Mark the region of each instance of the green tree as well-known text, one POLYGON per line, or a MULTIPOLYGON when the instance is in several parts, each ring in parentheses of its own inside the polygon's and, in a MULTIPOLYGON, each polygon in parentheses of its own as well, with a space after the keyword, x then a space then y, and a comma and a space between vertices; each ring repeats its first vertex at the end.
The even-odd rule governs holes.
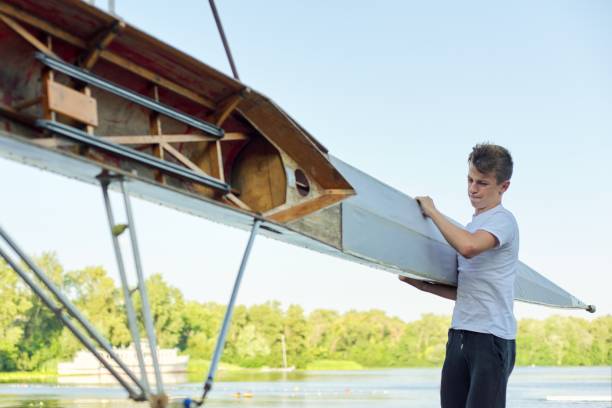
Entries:
POLYGON ((178 347, 194 358, 203 359, 210 359, 214 349, 224 312, 224 308, 220 305, 213 303, 208 303, 204 304, 193 301, 186 302, 182 312, 182 318, 183 322, 178 347))
MULTIPOLYGON (((378 310, 348 312, 343 314, 330 310, 315 310, 306 317, 301 306, 292 305, 283 311, 279 302, 272 301, 249 307, 238 305, 235 310, 224 352, 223 361, 249 367, 278 366, 282 364, 281 337, 285 335, 289 364, 303 367, 313 360, 337 359, 354 361, 368 367, 417 366, 440 365, 443 361, 450 317, 426 314, 416 321, 405 323, 378 310)), ((33 370, 48 365, 55 359, 68 357, 81 346, 59 321, 4 262, 0 261, 0 298, 4 301, 0 318, 0 370, 33 370)), ((544 320, 524 319, 519 322, 517 340, 517 365, 612 365, 612 316, 606 315, 593 320, 572 317, 552 316, 544 320)), ((160 347, 176 347, 194 358, 209 359, 213 351, 226 307, 220 304, 185 301, 180 291, 165 282, 160 274, 151 276, 146 282, 154 325, 160 347)), ((102 267, 88 267, 65 274, 54 253, 46 253, 35 260, 51 280, 66 291, 73 302, 115 346, 127 345, 130 341, 121 293, 102 267)), ((140 318, 142 311, 139 294, 133 296, 140 318)))
POLYGON ((236 348, 241 359, 241 362, 244 366, 251 367, 261 366, 267 362, 266 357, 270 355, 271 349, 267 339, 260 333, 254 324, 248 324, 242 328, 236 340, 236 348))
MULTIPOLYGON (((282 366, 282 359, 281 336, 283 333, 283 312, 280 306, 280 302, 273 301, 251 306, 248 310, 247 318, 249 322, 244 326, 243 330, 253 330, 247 327, 251 325, 256 328, 259 343, 265 343, 270 350, 268 354, 260 354, 257 360, 264 365, 276 367, 282 366)), ((237 342, 238 351, 240 354, 240 343, 237 342)))
POLYGON ((120 292, 113 280, 102 267, 96 266, 68 272, 64 278, 66 291, 75 305, 83 314, 113 346, 126 346, 130 343, 131 339, 127 326, 125 311, 120 292))
POLYGON ((307 346, 307 336, 308 332, 307 323, 303 309, 297 305, 290 305, 285 315, 283 323, 283 333, 285 337, 288 365, 292 365, 300 368, 305 367, 309 360, 306 350, 307 346))
MULTIPOLYGON (((242 305, 237 305, 234 310, 231 324, 229 330, 223 354, 223 361, 230 363, 237 364, 241 363, 240 353, 237 347, 237 341, 241 331, 249 323, 248 316, 248 310, 246 306, 242 305)), ((220 325, 215 330, 220 330, 220 325)), ((225 306, 223 310, 225 314, 225 306)))
POLYGON ((612 366, 612 315, 607 315, 598 318, 591 321, 588 330, 593 340, 589 351, 589 363, 596 365, 605 365, 612 366))
POLYGON ((26 311, 31 308, 30 298, 18 276, 6 263, 3 259, 0 259, 0 299, 2 299, 2 313, 0 313, 0 371, 11 371, 16 369, 19 356, 19 352, 18 345, 23 335, 23 328, 26 318, 26 311))
POLYGON ((335 322, 339 317, 338 312, 332 310, 322 309, 317 309, 310 313, 307 319, 307 335, 306 337, 307 357, 311 359, 330 359, 335 345, 337 336, 332 330, 335 326, 335 322))
POLYGON ((420 320, 408 323, 406 326, 397 350, 398 361, 403 365, 410 366, 425 366, 440 365, 443 361, 445 353, 445 347, 448 337, 448 329, 450 325, 450 318, 446 316, 439 316, 431 314, 423 314, 420 320))
MULTIPOLYGON (((61 347, 59 342, 63 327, 56 317, 33 292, 28 291, 29 308, 26 310, 23 323, 23 333, 18 345, 19 355, 16 368, 20 370, 31 370, 39 368, 47 361, 58 358, 62 353, 61 347)), ((36 257, 34 260, 38 266, 48 278, 61 288, 63 280, 63 269, 54 253, 43 253, 40 257, 36 257)))
POLYGON ((399 320, 388 317, 382 310, 372 310, 365 312, 351 311, 342 316, 333 327, 332 331, 336 337, 332 343, 330 351, 333 358, 352 360, 367 366, 387 366, 393 363, 390 354, 391 349, 399 343, 404 323, 399 320))
MULTIPOLYGON (((157 273, 150 276, 145 282, 148 293, 150 308, 159 347, 176 347, 179 343, 183 326, 183 320, 181 314, 184 304, 183 296, 179 289, 171 286, 164 280, 161 274, 157 273)), ((137 291, 134 296, 134 300, 141 323, 141 331, 142 329, 142 304, 139 293, 137 291)))

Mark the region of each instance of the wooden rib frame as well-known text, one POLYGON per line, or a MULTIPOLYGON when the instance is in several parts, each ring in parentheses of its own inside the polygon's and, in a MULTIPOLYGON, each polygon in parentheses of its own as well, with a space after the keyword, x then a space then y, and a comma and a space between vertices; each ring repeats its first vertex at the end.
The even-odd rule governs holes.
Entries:
POLYGON ((59 58, 48 46, 44 44, 33 35, 20 24, 11 18, 1 13, 0 14, 0 20, 29 43, 34 47, 40 51, 56 58, 59 58))
POLYGON ((41 103, 42 100, 42 96, 38 96, 31 99, 15 103, 11 107, 17 111, 19 111, 24 110, 30 107, 41 103))
MULTIPOLYGON (((44 45, 14 19, 18 20, 64 41, 69 44, 86 51, 82 66, 90 70, 100 58, 151 82, 154 86, 156 99, 159 100, 157 85, 167 89, 213 111, 208 119, 220 127, 232 112, 236 110, 249 89, 245 88, 241 91, 226 98, 219 103, 215 103, 206 97, 191 90, 106 49, 120 31, 125 28, 125 23, 116 19, 113 25, 90 43, 24 11, 0 1, 0 19, 41 52, 57 57, 50 48, 44 45)), ((169 143, 186 143, 209 142, 206 153, 211 161, 211 176, 224 180, 221 146, 223 141, 244 140, 249 137, 241 133, 229 133, 221 140, 213 140, 209 137, 195 134, 164 135, 162 131, 158 115, 152 115, 150 122, 150 135, 132 136, 108 136, 103 139, 121 144, 146 145, 154 145, 154 154, 163 160, 165 151, 186 167, 198 172, 205 173, 196 165, 169 143)), ((332 205, 348 196, 355 194, 354 190, 325 190, 323 195, 287 208, 282 206, 263 214, 276 222, 288 222, 332 205)), ((224 201, 244 210, 252 210, 234 194, 230 193, 223 197, 224 201)), ((39 139, 40 145, 51 146, 59 146, 62 142, 47 140, 52 138, 39 139)), ((26 100, 21 109, 35 103, 26 100)), ((88 124, 87 131, 92 134, 92 128, 88 124)), ((84 88, 85 94, 90 93, 89 88, 84 88)), ((156 178, 163 183, 163 175, 156 178)), ((54 112, 48 112, 48 115, 55 116, 54 112)))
MULTIPOLYGON (((110 142, 127 145, 140 145, 168 143, 210 142, 218 140, 216 138, 208 136, 196 134, 161 134, 159 135, 141 135, 119 136, 104 136, 103 139, 110 142)), ((247 134, 236 132, 230 132, 225 134, 225 137, 220 142, 242 140, 247 140, 248 138, 247 134)))
MULTIPOLYGON (((127 70, 139 76, 195 102, 215 111, 217 110, 217 105, 207 98, 193 91, 140 66, 114 53, 107 50, 100 50, 99 57, 119 67, 127 70)), ((9 16, 31 26, 41 30, 78 48, 86 50, 89 49, 89 44, 85 41, 47 22, 5 3, 0 2, 0 15, 9 16)), ((56 57, 49 49, 39 48, 35 46, 40 51, 56 57)), ((36 37, 29 35, 36 41, 36 37)), ((39 42, 39 46, 44 44, 39 42)))
MULTIPOLYGON (((242 99, 242 94, 233 95, 218 106, 204 97, 189 90, 104 49, 126 25, 122 22, 117 22, 88 46, 83 40, 26 13, 4 3, 0 3, 0 20, 39 51, 60 59, 51 49, 52 38, 48 35, 48 45, 44 44, 7 14, 80 48, 91 48, 84 60, 83 67, 90 70, 100 57, 153 82, 154 100, 159 101, 158 85, 162 86, 206 107, 215 110, 215 123, 219 125, 223 123, 242 99)), ((203 170, 170 144, 176 142, 185 143, 210 142, 207 152, 211 161, 212 177, 225 181, 221 148, 221 141, 242 140, 249 139, 244 133, 229 133, 221 140, 201 135, 163 135, 160 118, 157 113, 150 113, 150 136, 124 136, 104 137, 104 139, 122 144, 154 144, 153 155, 164 161, 165 151, 187 168, 201 174, 206 174, 203 170)), ((53 71, 46 69, 43 75, 43 89, 42 96, 31 101, 26 101, 18 107, 22 109, 42 101, 45 120, 55 120, 56 112, 50 108, 50 91, 55 84, 53 71)), ((245 210, 252 210, 233 193, 229 193, 225 198, 225 202, 245 210)), ((63 143, 54 137, 39 139, 37 144, 47 147, 60 147, 63 143)), ((87 133, 93 134, 93 125, 97 124, 97 120, 86 120, 80 115, 69 115, 85 124, 87 133)), ((165 183, 165 176, 160 173, 155 176, 157 182, 165 183)), ((84 96, 90 97, 92 91, 87 86, 83 88, 84 96)))
POLYGON ((351 190, 324 190, 322 195, 312 199, 287 208, 280 207, 264 213, 263 216, 279 223, 285 223, 302 217, 330 206, 350 196, 356 194, 351 190))
MULTIPOLYGON (((162 128, 160 116, 157 112, 150 112, 149 117, 149 133, 153 136, 157 136, 162 135, 162 128)), ((164 160, 164 150, 162 146, 163 142, 153 145, 153 155, 159 159, 164 160)), ((155 177, 158 182, 165 184, 166 182, 166 177, 162 172, 158 171, 155 177)), ((156 101, 159 102, 159 94, 157 85, 153 85, 153 96, 156 101)))
POLYGON ((209 119, 209 121, 220 127, 243 99, 246 92, 249 92, 248 88, 242 92, 236 93, 238 94, 231 95, 219 103, 217 108, 215 112, 209 119))
POLYGON ((112 25, 90 42, 89 49, 86 56, 83 59, 82 67, 88 70, 91 70, 99 58, 102 51, 106 49, 115 38, 117 36, 121 33, 126 26, 124 22, 120 20, 115 20, 112 25))

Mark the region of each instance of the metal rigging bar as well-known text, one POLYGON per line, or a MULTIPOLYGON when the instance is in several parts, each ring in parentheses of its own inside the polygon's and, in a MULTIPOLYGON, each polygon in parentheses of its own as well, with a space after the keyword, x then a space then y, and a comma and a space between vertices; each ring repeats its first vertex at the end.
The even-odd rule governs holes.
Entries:
POLYGON ((219 33, 221 37, 224 48, 226 52, 233 75, 236 80, 240 80, 231 52, 221 21, 214 0, 209 0, 209 3, 217 26, 219 33))
POLYGON ((89 134, 79 129, 57 122, 45 120, 37 120, 35 123, 37 127, 44 129, 50 132, 97 149, 104 151, 155 169, 167 174, 192 181, 221 191, 225 193, 229 193, 231 189, 228 184, 205 174, 200 174, 170 162, 162 160, 147 154, 109 142, 103 140, 98 137, 89 134))
POLYGON ((163 407, 167 405, 167 397, 164 392, 163 384, 157 352, 157 343, 142 267, 130 198, 122 176, 111 175, 103 173, 97 177, 101 184, 105 206, 116 258, 120 274, 128 318, 128 323, 132 336, 144 384, 149 389, 145 360, 140 341, 140 337, 136 320, 136 315, 132 300, 118 237, 128 228, 137 278, 137 288, 140 294, 142 309, 142 315, 146 334, 150 350, 151 360, 154 371, 157 394, 153 395, 149 390, 149 396, 153 406, 163 407), (127 224, 116 224, 115 222, 108 192, 108 185, 114 181, 118 181, 124 202, 127 220, 127 224))
POLYGON ((112 239, 113 247, 117 263, 121 281, 129 327, 141 374, 141 379, 145 388, 147 398, 151 395, 150 388, 147 376, 144 357, 141 346, 141 342, 137 322, 136 314, 132 300, 129 285, 118 238, 122 231, 115 223, 109 196, 108 193, 108 186, 110 182, 109 176, 100 179, 103 195, 106 212, 112 239))
POLYGON ((123 196, 133 254, 138 281, 138 287, 141 297, 143 318, 145 328, 147 335, 156 382, 157 395, 164 395, 162 378, 157 353, 157 342, 150 310, 150 305, 146 288, 138 244, 137 237, 130 199, 124 181, 120 180, 120 187, 123 196))
POLYGON ((57 317, 128 392, 130 398, 137 401, 143 401, 147 399, 144 386, 129 368, 116 354, 106 340, 62 293, 46 275, 19 247, 0 226, 0 235, 4 240, 42 283, 55 298, 55 300, 45 292, 43 288, 5 251, 0 246, 0 255, 9 265, 25 282, 32 290, 57 317), (120 372, 97 350, 93 340, 97 343, 119 367, 136 386, 138 390, 121 376, 120 372), (72 321, 71 317, 75 319, 85 330, 89 337, 72 321))
POLYGON ((73 78, 123 98, 151 110, 159 113, 202 131, 214 137, 221 139, 224 134, 224 129, 190 115, 186 114, 153 99, 139 94, 135 92, 111 82, 87 71, 50 56, 41 52, 35 52, 35 58, 45 65, 54 70, 60 72, 73 78))
MULTIPOLYGON (((208 392, 212 389, 214 378, 224 347, 228 330, 230 325, 236 300, 245 269, 253 244, 256 235, 262 222, 260 219, 255 219, 250 235, 234 284, 229 303, 227 307, 222 325, 211 361, 208 374, 204 386, 203 394, 200 401, 193 401, 197 406, 201 406, 205 401, 208 392)), ((185 406, 191 405, 192 400, 185 400, 185 406)))

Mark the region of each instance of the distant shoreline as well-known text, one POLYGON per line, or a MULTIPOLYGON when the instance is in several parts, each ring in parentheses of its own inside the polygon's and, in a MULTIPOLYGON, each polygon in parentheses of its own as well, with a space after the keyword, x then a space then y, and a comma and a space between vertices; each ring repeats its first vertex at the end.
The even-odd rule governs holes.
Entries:
MULTIPOLYGON (((59 377, 58 372, 24 371, 16 371, 12 372, 0 372, 0 383, 11 383, 16 382, 39 383, 52 382, 59 377)), ((291 373, 304 373, 322 371, 366 371, 385 370, 408 369, 425 369, 442 368, 439 366, 434 366, 430 365, 426 366, 395 367, 371 367, 347 368, 349 362, 344 361, 337 365, 328 364, 327 367, 302 369, 297 369, 291 373)), ((234 366, 222 368, 218 371, 221 375, 230 373, 236 375, 279 374, 274 371, 267 371, 268 367, 258 368, 250 368, 234 366)), ((576 365, 546 366, 525 365, 516 367, 527 368, 580 368, 584 367, 593 368, 597 368, 610 367, 606 365, 576 365)), ((188 375, 201 375, 205 370, 195 369, 188 370, 188 375)))
MULTIPOLYGON (((282 306, 280 302, 273 300, 251 306, 237 305, 223 352, 224 367, 251 368, 293 366, 299 369, 322 370, 352 370, 368 367, 433 367, 443 365, 451 315, 423 314, 419 320, 407 322, 376 309, 364 311, 351 310, 342 313, 331 309, 316 309, 307 313, 298 305, 282 306)), ((57 319, 24 285, 8 265, 0 259, 0 277, 4 313, 0 321, 0 370, 8 372, 54 373, 59 361, 71 361, 82 346, 57 319)), ((602 315, 592 319, 553 315, 543 320, 522 319, 517 322, 516 365, 569 366, 612 365, 609 334, 612 329, 612 315, 602 315)), ((218 327, 223 320, 226 306, 215 302, 199 302, 185 299, 181 291, 164 280, 162 274, 153 274, 145 280, 150 293, 149 303, 155 317, 154 322, 158 345, 163 349, 177 349, 179 354, 189 356, 193 364, 198 363, 197 371, 202 372, 214 350, 218 327)), ((45 253, 35 259, 41 269, 49 272, 55 282, 62 282, 64 291, 73 295, 71 299, 84 316, 95 316, 95 327, 111 346, 122 349, 132 342, 123 307, 121 291, 105 269, 98 266, 65 272, 54 253, 45 253)))

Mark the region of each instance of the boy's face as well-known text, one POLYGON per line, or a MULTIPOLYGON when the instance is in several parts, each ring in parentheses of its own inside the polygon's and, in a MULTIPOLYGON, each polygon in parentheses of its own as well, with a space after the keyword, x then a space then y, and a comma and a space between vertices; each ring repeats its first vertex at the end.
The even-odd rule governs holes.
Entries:
POLYGON ((494 173, 485 174, 478 171, 474 165, 470 163, 468 177, 468 194, 471 204, 475 208, 477 213, 490 209, 498 205, 501 201, 502 195, 509 187, 510 181, 508 180, 498 184, 494 173))

